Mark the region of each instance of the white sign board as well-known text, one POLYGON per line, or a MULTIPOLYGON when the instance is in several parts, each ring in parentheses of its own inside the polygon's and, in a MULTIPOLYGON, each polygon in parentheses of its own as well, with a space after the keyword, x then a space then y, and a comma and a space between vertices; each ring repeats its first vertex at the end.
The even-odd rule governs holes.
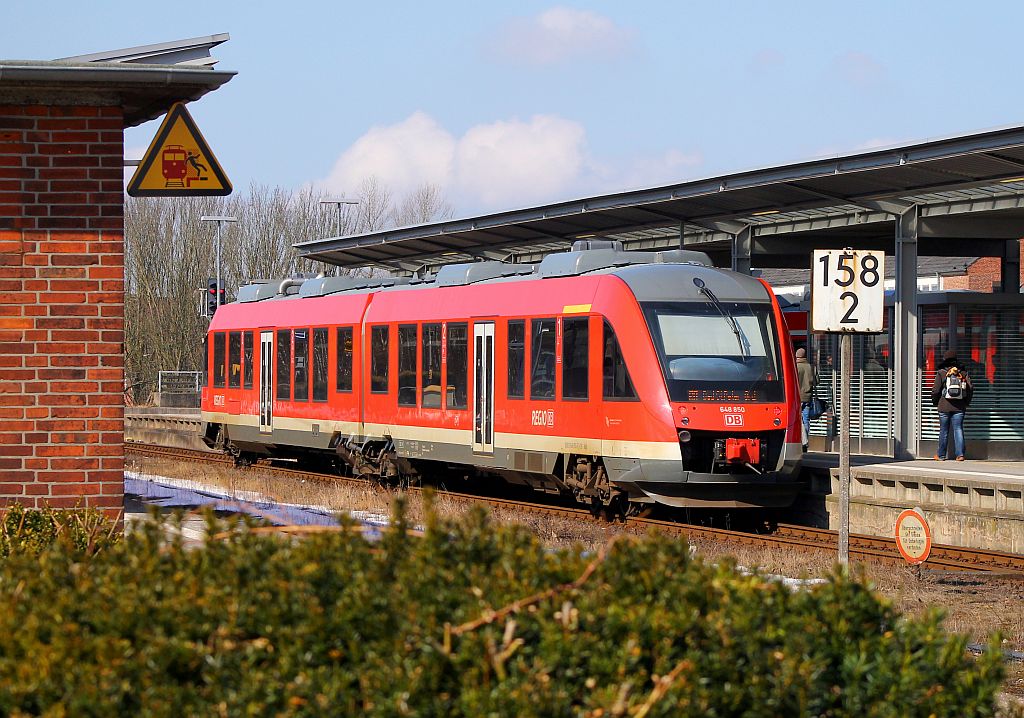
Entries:
POLYGON ((878 333, 883 330, 884 302, 884 251, 845 250, 815 250, 813 254, 812 273, 811 332, 878 333))

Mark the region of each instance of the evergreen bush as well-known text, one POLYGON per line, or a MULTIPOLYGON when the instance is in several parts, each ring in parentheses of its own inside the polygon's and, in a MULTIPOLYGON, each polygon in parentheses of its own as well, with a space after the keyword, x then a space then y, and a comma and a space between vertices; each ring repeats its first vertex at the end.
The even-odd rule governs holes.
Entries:
POLYGON ((120 534, 115 525, 96 509, 57 510, 52 508, 28 509, 19 504, 4 507, 0 522, 0 558, 5 558, 12 554, 26 553, 34 556, 58 543, 73 553, 95 554, 119 539, 120 534))
POLYGON ((284 538, 244 523, 225 525, 210 518, 205 546, 191 550, 154 522, 90 558, 58 544, 37 554, 14 552, 0 567, 0 715, 149 716, 217 715, 526 716, 971 716, 990 716, 1002 674, 998 650, 974 660, 965 654, 965 639, 945 634, 936 613, 916 621, 901 616, 867 587, 837 572, 824 584, 796 592, 759 575, 744 575, 727 563, 712 565, 691 556, 684 541, 657 536, 613 541, 596 555, 577 550, 548 551, 524 528, 494 525, 480 512, 453 523, 430 516, 425 533, 411 532, 399 505, 392 526, 378 543, 367 542, 348 519, 338 530, 284 538))

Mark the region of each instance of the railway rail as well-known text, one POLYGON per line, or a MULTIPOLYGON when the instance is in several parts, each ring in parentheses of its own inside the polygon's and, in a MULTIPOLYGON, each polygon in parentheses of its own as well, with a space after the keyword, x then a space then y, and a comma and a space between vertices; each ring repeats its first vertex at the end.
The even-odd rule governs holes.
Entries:
MULTIPOLYGON (((826 529, 786 524, 778 524, 771 533, 764 534, 701 526, 673 521, 640 517, 628 517, 625 522, 627 528, 639 532, 653 529, 684 536, 691 540, 709 540, 757 548, 788 548, 806 552, 837 553, 838 532, 826 529)), ((942 571, 973 571, 1024 574, 1024 555, 946 545, 936 544, 923 568, 942 571)), ((588 520, 595 520, 588 509, 473 495, 445 490, 445 496, 453 499, 486 504, 494 508, 588 520)), ((900 565, 906 565, 896 547, 895 540, 884 537, 852 534, 850 538, 850 559, 900 565)), ((127 452, 145 456, 214 464, 235 465, 231 457, 213 452, 129 442, 125 444, 127 452)), ((261 469, 283 477, 339 482, 365 486, 366 480, 304 469, 296 469, 260 464, 261 469)))

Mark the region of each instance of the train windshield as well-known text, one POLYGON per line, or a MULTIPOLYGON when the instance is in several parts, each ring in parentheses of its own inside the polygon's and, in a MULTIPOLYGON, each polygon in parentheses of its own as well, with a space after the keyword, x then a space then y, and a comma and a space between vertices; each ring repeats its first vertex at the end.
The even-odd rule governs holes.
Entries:
POLYGON ((659 355, 671 399, 682 402, 760 402, 785 400, 771 305, 736 302, 699 303, 656 302, 643 304, 644 314, 659 355))

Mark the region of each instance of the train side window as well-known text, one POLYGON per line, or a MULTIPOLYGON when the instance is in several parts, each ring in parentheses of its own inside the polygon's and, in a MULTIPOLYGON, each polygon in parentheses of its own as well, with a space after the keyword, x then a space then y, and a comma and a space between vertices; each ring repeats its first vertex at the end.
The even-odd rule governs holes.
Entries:
POLYGON ((636 400, 637 396, 615 333, 609 322, 606 319, 603 323, 603 399, 608 400, 636 400))
POLYGON ((397 401, 399 406, 416 406, 416 377, 417 341, 417 325, 400 325, 398 329, 398 396, 397 401))
POLYGON ((276 395, 278 400, 291 400, 291 330, 278 330, 277 335, 277 360, 276 375, 277 390, 276 395))
POLYGON ((352 392, 353 366, 353 327, 339 327, 336 332, 337 345, 336 392, 352 392))
POLYGON ((425 408, 441 408, 441 324, 433 324, 424 324, 422 328, 422 337, 420 365, 421 369, 421 406, 425 408))
POLYGON ((526 356, 525 339, 525 320, 520 320, 508 321, 508 388, 507 395, 509 399, 522 399, 525 395, 525 360, 526 356))
POLYGON ((309 401, 309 329, 295 329, 294 334, 294 372, 293 376, 294 386, 294 401, 309 401))
POLYGON ((243 334, 243 388, 248 389, 253 388, 253 356, 254 350, 253 346, 254 338, 254 331, 245 331, 243 334))
POLYGON ((312 392, 313 401, 320 402, 328 401, 328 330, 324 328, 315 328, 313 332, 313 358, 312 365, 313 369, 312 392))
POLYGON ((530 395, 531 399, 550 399, 555 397, 556 358, 555 354, 556 346, 556 322, 555 318, 531 320, 531 384, 530 395))
POLYGON ((388 393, 389 389, 388 364, 389 360, 389 326, 374 326, 371 331, 371 393, 388 393))
POLYGON ((235 331, 229 333, 228 348, 228 384, 230 388, 239 388, 241 384, 242 369, 241 362, 241 332, 235 331))
POLYGON ((446 404, 448 409, 466 409, 468 404, 468 355, 467 351, 468 331, 468 325, 464 323, 448 324, 447 331, 446 363, 447 367, 447 393, 446 404))
POLYGON ((208 334, 203 337, 203 343, 202 378, 202 387, 209 387, 209 369, 210 359, 209 336, 208 334))
POLYGON ((589 398, 588 385, 589 317, 562 318, 562 399, 585 400, 589 398))
POLYGON ((216 332, 214 336, 213 365, 213 379, 215 388, 224 388, 226 383, 225 368, 225 347, 226 337, 224 332, 216 332))

